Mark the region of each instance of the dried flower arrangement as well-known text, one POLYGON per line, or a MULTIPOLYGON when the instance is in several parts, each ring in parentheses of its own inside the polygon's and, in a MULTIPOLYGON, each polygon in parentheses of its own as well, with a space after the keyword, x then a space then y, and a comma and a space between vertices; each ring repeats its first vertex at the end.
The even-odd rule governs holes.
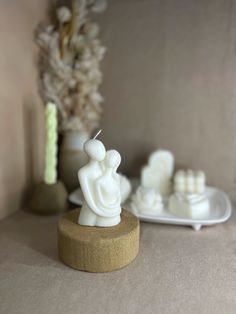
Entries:
POLYGON ((107 7, 105 0, 72 0, 70 8, 65 6, 57 8, 57 23, 48 25, 40 25, 36 32, 36 41, 41 49, 39 64, 40 70, 40 76, 39 85, 40 93, 44 103, 50 101, 56 104, 58 108, 59 118, 59 131, 63 132, 72 131, 83 131, 89 134, 98 126, 101 115, 101 102, 104 100, 98 91, 98 88, 102 81, 102 74, 100 68, 100 63, 103 58, 106 48, 102 46, 98 37, 99 29, 97 24, 90 21, 89 16, 89 12, 100 12, 107 7))

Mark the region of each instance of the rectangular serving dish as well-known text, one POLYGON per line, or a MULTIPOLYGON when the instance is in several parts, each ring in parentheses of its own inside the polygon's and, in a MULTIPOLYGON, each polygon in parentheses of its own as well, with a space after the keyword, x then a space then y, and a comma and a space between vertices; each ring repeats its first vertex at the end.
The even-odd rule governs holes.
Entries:
MULTIPOLYGON (((209 215, 203 219, 194 219, 177 216, 171 214, 168 210, 168 198, 164 202, 164 208, 161 214, 157 215, 150 215, 138 213, 134 214, 142 221, 157 223, 167 224, 182 225, 191 226, 195 231, 200 230, 202 226, 207 226, 216 224, 224 222, 229 219, 231 215, 232 209, 231 203, 227 195, 222 191, 216 188, 212 187, 207 187, 205 193, 210 202, 210 208, 209 215)), ((132 212, 129 201, 123 207, 128 211, 132 212)))

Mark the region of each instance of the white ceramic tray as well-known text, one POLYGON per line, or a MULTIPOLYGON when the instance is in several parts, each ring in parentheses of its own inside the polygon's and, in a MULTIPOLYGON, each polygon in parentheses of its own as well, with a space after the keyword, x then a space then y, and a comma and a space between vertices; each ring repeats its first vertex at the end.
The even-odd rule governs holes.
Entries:
MULTIPOLYGON (((194 230, 200 230, 202 226, 207 226, 216 224, 224 222, 230 218, 232 210, 231 203, 227 195, 222 191, 216 188, 212 187, 207 187, 205 192, 210 202, 210 208, 209 215, 203 219, 192 219, 173 215, 169 213, 167 208, 168 200, 164 200, 164 209, 162 213, 158 215, 135 214, 142 221, 157 223, 191 226, 194 230)), ((124 206, 125 209, 132 212, 129 205, 128 201, 124 206)))
MULTIPOLYGON (((187 218, 182 217, 173 215, 168 212, 168 199, 164 199, 164 208, 163 212, 159 215, 152 215, 136 214, 137 217, 142 221, 167 224, 182 225, 191 226, 195 230, 200 230, 202 226, 207 226, 216 224, 224 222, 230 218, 232 210, 231 203, 227 195, 222 191, 216 188, 212 187, 206 187, 206 195, 210 202, 210 211, 208 216, 204 219, 199 220, 187 218)), ((81 206, 83 202, 83 196, 82 192, 80 188, 79 188, 73 192, 69 195, 69 201, 77 205, 81 206)), ((133 191, 137 188, 139 184, 139 180, 135 179, 131 179, 133 191)), ((132 212, 128 200, 123 206, 123 208, 131 212, 132 212)))
POLYGON ((70 202, 76 205, 82 206, 83 201, 84 199, 82 191, 80 188, 77 188, 76 190, 71 193, 70 193, 68 198, 70 202))

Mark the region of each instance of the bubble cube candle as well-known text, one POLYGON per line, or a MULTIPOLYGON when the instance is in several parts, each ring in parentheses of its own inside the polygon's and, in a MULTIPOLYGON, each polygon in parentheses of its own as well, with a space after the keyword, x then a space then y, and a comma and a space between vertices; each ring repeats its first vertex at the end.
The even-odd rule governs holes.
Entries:
POLYGON ((203 194, 205 190, 206 181, 206 177, 204 172, 203 171, 199 171, 195 172, 193 170, 189 170, 185 171, 181 170, 175 174, 174 179, 174 192, 181 193, 203 194))
POLYGON ((209 214, 210 206, 208 198, 205 195, 206 177, 204 172, 200 171, 194 172, 193 170, 189 170, 185 171, 181 170, 176 173, 174 177, 174 194, 170 197, 169 202, 169 211, 176 216, 180 216, 195 219, 203 219, 209 214))

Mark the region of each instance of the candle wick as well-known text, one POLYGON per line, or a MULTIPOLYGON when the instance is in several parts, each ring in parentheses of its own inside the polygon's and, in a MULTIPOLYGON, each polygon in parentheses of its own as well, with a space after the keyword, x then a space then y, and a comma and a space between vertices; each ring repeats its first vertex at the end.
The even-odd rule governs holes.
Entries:
POLYGON ((93 139, 96 139, 99 134, 101 133, 102 129, 100 129, 94 137, 93 139))

